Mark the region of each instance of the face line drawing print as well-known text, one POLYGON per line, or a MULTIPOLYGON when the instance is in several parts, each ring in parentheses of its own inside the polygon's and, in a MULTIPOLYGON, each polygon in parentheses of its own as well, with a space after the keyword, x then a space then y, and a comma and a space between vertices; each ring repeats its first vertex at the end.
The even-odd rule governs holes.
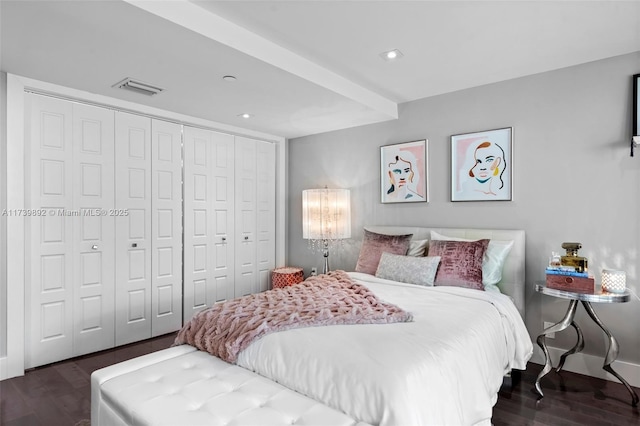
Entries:
POLYGON ((411 162, 405 160, 398 155, 395 155, 395 162, 388 164, 389 172, 389 177, 391 182, 391 186, 387 192, 388 193, 392 193, 395 189, 395 182, 396 180, 394 175, 398 175, 398 188, 407 184, 405 177, 407 175, 410 182, 412 182, 414 174, 412 168, 411 162), (403 168, 400 162, 407 164, 409 166, 403 168), (396 165, 396 168, 391 166, 396 165))
POLYGON ((471 178, 475 178, 478 183, 483 184, 487 183, 487 190, 481 189, 475 189, 475 191, 483 193, 487 195, 497 195, 491 188, 494 178, 497 178, 500 182, 499 190, 504 187, 504 182, 502 176, 506 169, 505 153, 502 147, 498 144, 487 141, 483 141, 474 149, 474 164, 469 171, 468 174, 471 178), (491 152, 489 149, 493 146, 497 147, 501 153, 491 152))
POLYGON ((387 163, 387 171, 389 179, 389 187, 386 193, 388 196, 406 199, 409 199, 415 197, 420 200, 424 198, 416 192, 414 182, 416 175, 412 161, 408 157, 408 156, 402 153, 398 153, 392 157, 395 161, 387 163))

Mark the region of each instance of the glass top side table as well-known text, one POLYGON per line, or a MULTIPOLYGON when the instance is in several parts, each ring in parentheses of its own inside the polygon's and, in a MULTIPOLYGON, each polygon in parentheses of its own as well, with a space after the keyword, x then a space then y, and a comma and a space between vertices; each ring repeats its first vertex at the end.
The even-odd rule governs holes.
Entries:
POLYGON ((627 389, 631 395, 633 407, 638 405, 639 397, 626 380, 613 370, 611 363, 616 360, 619 352, 619 346, 617 341, 598 317, 590 303, 623 303, 629 301, 630 295, 628 290, 623 293, 615 293, 601 292, 584 294, 549 288, 543 284, 537 284, 535 288, 537 292, 551 296, 570 300, 568 309, 563 319, 559 322, 547 328, 537 338, 537 343, 544 352, 545 360, 544 367, 537 377, 535 384, 536 390, 540 396, 544 396, 540 384, 541 379, 552 369, 552 365, 546 343, 546 335, 552 333, 559 332, 571 326, 577 331, 577 340, 576 345, 561 356, 556 372, 560 372, 568 356, 581 351, 584 347, 584 338, 581 330, 574 320, 578 302, 581 302, 589 316, 603 331, 609 339, 609 346, 604 360, 603 369, 616 377, 627 389))

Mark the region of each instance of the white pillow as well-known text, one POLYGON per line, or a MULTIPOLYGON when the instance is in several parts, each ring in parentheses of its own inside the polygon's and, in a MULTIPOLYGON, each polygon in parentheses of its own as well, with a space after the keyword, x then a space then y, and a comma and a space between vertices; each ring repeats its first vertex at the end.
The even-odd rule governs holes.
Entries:
POLYGON ((424 257, 405 256, 384 252, 381 256, 375 276, 380 278, 407 283, 416 284, 426 286, 433 286, 437 270, 440 260, 439 256, 424 257))
POLYGON ((410 240, 409 248, 406 255, 408 256, 421 257, 426 255, 425 251, 428 244, 428 238, 423 240, 410 240))
MULTIPOLYGON (((483 257, 482 268, 482 281, 486 291, 500 291, 497 285, 502 280, 502 272, 506 258, 514 244, 513 240, 495 240, 491 239, 485 252, 483 257)), ((443 236, 435 231, 431 231, 431 240, 438 240, 461 241, 474 241, 476 240, 456 237, 443 236)))

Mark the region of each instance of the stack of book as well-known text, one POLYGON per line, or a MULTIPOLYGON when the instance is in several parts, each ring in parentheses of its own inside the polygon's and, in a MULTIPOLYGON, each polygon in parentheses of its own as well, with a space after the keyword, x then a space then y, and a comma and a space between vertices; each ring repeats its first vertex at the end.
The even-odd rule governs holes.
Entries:
POLYGON ((594 277, 587 272, 576 272, 574 268, 562 266, 556 268, 546 267, 546 286, 549 288, 580 293, 595 293, 595 282, 594 277))

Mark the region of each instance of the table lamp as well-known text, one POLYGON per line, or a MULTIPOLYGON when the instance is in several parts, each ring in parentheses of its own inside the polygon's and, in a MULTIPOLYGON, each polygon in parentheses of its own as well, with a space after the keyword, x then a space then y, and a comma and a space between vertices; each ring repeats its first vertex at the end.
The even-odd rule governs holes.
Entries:
POLYGON ((303 238, 309 240, 309 244, 312 249, 323 251, 324 261, 323 273, 327 273, 329 269, 329 247, 333 246, 342 240, 351 237, 350 191, 346 189, 330 189, 326 188, 320 189, 312 189, 304 190, 302 199, 303 209, 303 238))

